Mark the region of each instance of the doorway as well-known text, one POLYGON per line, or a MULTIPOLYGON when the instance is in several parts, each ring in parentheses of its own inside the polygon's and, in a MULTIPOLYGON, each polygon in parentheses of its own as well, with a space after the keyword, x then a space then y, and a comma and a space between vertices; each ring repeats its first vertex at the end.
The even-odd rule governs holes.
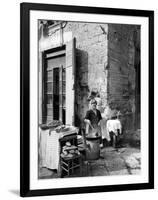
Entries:
POLYGON ((42 120, 43 118, 43 123, 49 123, 53 121, 58 120, 62 121, 63 124, 65 124, 65 117, 66 113, 65 100, 66 100, 65 95, 65 76, 66 78, 65 69, 65 56, 62 51, 60 55, 58 51, 58 55, 51 53, 50 55, 49 53, 45 55, 45 59, 44 62, 45 64, 43 70, 43 115, 42 120))

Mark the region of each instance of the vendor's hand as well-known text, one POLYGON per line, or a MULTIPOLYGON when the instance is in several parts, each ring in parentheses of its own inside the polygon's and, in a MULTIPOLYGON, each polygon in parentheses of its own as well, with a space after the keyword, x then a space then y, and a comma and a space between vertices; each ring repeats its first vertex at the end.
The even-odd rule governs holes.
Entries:
POLYGON ((91 124, 90 120, 86 119, 86 123, 90 125, 91 125, 91 124))
POLYGON ((88 124, 92 129, 93 127, 90 120, 89 119, 85 119, 85 123, 88 124))

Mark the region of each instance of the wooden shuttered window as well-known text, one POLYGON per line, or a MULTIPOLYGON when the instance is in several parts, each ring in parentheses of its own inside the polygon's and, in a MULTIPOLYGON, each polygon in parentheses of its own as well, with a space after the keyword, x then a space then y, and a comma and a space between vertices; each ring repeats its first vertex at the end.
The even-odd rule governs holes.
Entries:
POLYGON ((66 47, 65 54, 62 56, 57 57, 55 51, 55 57, 53 57, 53 53, 45 55, 44 61, 43 76, 43 84, 42 82, 43 88, 42 115, 43 123, 48 123, 53 121, 54 120, 60 120, 65 124, 75 125, 74 124, 74 112, 75 90, 74 86, 75 82, 75 40, 73 39, 66 44, 66 47))

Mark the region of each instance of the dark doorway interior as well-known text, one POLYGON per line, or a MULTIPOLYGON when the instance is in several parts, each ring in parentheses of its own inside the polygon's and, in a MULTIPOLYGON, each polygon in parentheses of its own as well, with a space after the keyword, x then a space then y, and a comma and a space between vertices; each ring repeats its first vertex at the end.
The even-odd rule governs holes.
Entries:
POLYGON ((59 120, 59 68, 54 68, 53 71, 53 119, 55 120, 59 120))

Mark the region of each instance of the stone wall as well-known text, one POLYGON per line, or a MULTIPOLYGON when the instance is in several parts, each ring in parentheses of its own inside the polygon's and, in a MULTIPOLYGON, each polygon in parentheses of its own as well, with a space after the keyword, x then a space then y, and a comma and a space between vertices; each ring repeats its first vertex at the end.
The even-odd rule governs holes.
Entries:
MULTIPOLYGON (((120 111, 122 115, 122 120, 126 130, 134 129, 135 117, 135 98, 136 82, 135 59, 135 34, 137 30, 137 26, 114 24, 109 24, 108 27, 108 64, 107 68, 108 72, 108 104, 112 109, 116 109, 120 111)), ((137 59, 141 59, 138 56, 137 59)))
POLYGON ((104 68, 107 62, 107 40, 108 24, 82 23, 70 23, 70 21, 64 29, 64 33, 72 31, 72 37, 76 37, 76 104, 75 102, 76 108, 76 124, 80 124, 82 121, 88 108, 88 103, 87 99, 91 91, 98 91, 100 94, 103 101, 103 106, 105 107, 107 103, 107 81, 106 72, 104 68))

